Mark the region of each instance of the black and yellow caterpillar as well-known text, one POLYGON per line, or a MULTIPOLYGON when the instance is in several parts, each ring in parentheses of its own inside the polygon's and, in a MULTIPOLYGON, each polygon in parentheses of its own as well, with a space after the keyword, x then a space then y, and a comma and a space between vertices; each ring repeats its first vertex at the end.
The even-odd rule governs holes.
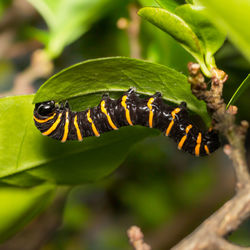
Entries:
POLYGON ((212 130, 205 132, 200 131, 188 118, 188 114, 185 101, 175 108, 164 103, 159 92, 147 98, 140 98, 133 88, 130 88, 124 95, 117 100, 111 99, 108 95, 104 95, 100 103, 97 107, 90 108, 84 111, 77 112, 71 111, 67 102, 63 106, 56 105, 54 101, 49 101, 41 103, 36 103, 34 111, 34 119, 36 127, 40 130, 42 134, 63 142, 70 140, 75 140, 82 141, 84 137, 93 136, 98 136, 102 133, 117 129, 124 126, 128 126, 139 125, 158 129, 168 136, 174 139, 178 143, 178 148, 197 156, 203 156, 208 155, 217 149, 220 145, 217 133, 212 130))

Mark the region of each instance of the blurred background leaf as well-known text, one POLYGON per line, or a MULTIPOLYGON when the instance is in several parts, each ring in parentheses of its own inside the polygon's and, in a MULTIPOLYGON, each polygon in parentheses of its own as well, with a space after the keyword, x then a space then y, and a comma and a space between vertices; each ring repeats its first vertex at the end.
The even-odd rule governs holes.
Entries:
POLYGON ((0 4, 0 18, 4 13, 4 12, 6 9, 7 8, 11 5, 12 1, 13 0, 3 0, 5 1, 1 1, 0 4))
POLYGON ((229 38, 245 57, 250 61, 250 47, 249 43, 250 37, 250 31, 247 24, 249 23, 250 1, 246 0, 224 0, 218 1, 214 0, 208 1, 202 0, 198 0, 197 3, 207 7, 207 12, 210 18, 210 20, 214 22, 224 33, 225 30, 228 34, 229 38))
POLYGON ((0 228, 0 242, 2 242, 14 234, 41 212, 48 205, 52 198, 55 188, 53 185, 44 184, 30 189, 25 189, 9 187, 4 187, 0 188, 0 202, 3 206, 0 206, 0 215, 1 219, 0 228))
POLYGON ((89 29, 92 24, 106 14, 111 7, 114 7, 114 4, 111 4, 111 0, 70 0, 72 1, 64 0, 28 0, 39 12, 43 17, 47 24, 49 29, 49 35, 48 42, 46 45, 46 49, 49 55, 53 58, 59 56, 64 48, 64 47, 68 45, 77 39, 89 29))
POLYGON ((180 5, 185 3, 185 0, 155 0, 161 7, 165 9, 171 11, 169 12, 174 12, 176 8, 180 5))

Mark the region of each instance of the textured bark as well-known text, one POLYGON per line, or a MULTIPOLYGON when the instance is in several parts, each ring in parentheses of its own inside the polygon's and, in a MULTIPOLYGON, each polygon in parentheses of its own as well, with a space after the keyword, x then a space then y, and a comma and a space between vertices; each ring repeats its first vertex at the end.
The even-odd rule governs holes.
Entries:
POLYGON ((250 217, 250 178, 245 153, 244 143, 248 127, 248 122, 242 121, 240 125, 235 125, 235 116, 237 112, 237 107, 232 107, 227 110, 222 95, 223 86, 228 77, 223 71, 216 69, 212 71, 213 75, 211 89, 207 91, 207 86, 197 64, 189 63, 189 69, 190 75, 189 80, 191 84, 192 92, 200 99, 204 100, 207 104, 208 109, 211 113, 213 120, 213 127, 216 129, 227 138, 229 144, 224 147, 224 151, 229 157, 232 160, 237 180, 236 187, 236 193, 234 197, 223 205, 223 206, 200 225, 195 231, 185 238, 173 248, 174 250, 209 249, 250 249, 234 245, 228 242, 224 239, 228 234, 236 230, 243 221, 250 217))

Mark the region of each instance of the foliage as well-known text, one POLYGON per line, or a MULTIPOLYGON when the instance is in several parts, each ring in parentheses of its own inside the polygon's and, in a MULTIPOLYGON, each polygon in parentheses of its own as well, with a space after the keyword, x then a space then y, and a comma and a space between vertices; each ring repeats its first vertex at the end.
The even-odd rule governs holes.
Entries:
POLYGON ((49 28, 47 36, 46 50, 49 55, 53 58, 58 56, 63 52, 64 47, 68 45, 76 40, 89 29, 92 24, 100 18, 110 9, 111 5, 111 0, 52 0, 28 0, 40 13, 43 17, 47 24, 49 28))
MULTIPOLYGON (((196 99, 192 94, 185 75, 174 70, 185 72, 186 62, 190 60, 188 52, 199 62, 205 75, 211 77, 210 69, 215 66, 215 53, 222 47, 222 54, 225 55, 223 44, 227 31, 229 38, 249 61, 249 30, 245 24, 249 22, 248 13, 250 9, 246 0, 215 1, 191 0, 186 1, 164 0, 139 0, 143 7, 138 14, 150 22, 142 22, 141 41, 143 56, 153 62, 122 57, 101 58, 76 64, 56 74, 46 81, 35 95, 7 97, 0 99, 0 116, 4 118, 0 120, 0 203, 5 205, 0 208, 0 241, 3 241, 19 230, 42 211, 50 201, 56 186, 95 183, 95 185, 85 185, 86 192, 76 199, 80 205, 68 210, 66 226, 80 228, 80 220, 88 220, 95 211, 91 208, 84 211, 87 215, 83 216, 81 201, 87 197, 90 201, 96 194, 98 187, 107 191, 119 206, 127 208, 142 225, 155 227, 173 217, 179 211, 183 211, 203 197, 212 185, 215 185, 215 170, 210 167, 218 165, 216 156, 205 160, 195 159, 180 153, 165 138, 159 137, 159 131, 138 126, 124 128, 104 134, 99 138, 85 138, 83 142, 69 142, 62 144, 47 137, 43 137, 35 127, 32 117, 34 103, 50 100, 63 101, 68 99, 73 110, 82 110, 98 104, 104 92, 109 92, 112 97, 117 98, 130 87, 134 86, 141 95, 150 95, 160 90, 166 102, 178 104, 182 101, 186 101, 191 112, 202 117, 203 121, 208 125, 210 120, 204 103, 196 99), (122 171, 101 182, 99 180, 114 172, 123 163, 122 171), (178 43, 168 37, 165 33, 171 35, 178 43), (187 53, 179 44, 186 48, 187 53)), ((66 46, 77 40, 79 44, 71 47, 62 64, 58 63, 58 69, 74 62, 83 60, 87 57, 121 55, 128 56, 127 33, 116 29, 117 19, 128 14, 124 9, 128 2, 120 3, 122 10, 111 11, 116 6, 112 0, 29 0, 43 17, 48 26, 49 31, 33 30, 32 34, 42 41, 51 58, 59 57, 66 46), (100 20, 107 13, 111 14, 106 21, 100 20), (92 25, 99 20, 98 26, 92 25), (87 35, 80 39, 81 34, 87 35)), ((229 104, 242 101, 242 92, 246 93, 249 82, 249 75, 237 89, 229 104)), ((237 65, 237 69, 244 70, 249 74, 249 68, 244 62, 237 65)), ((241 81, 237 74, 235 85, 241 81)), ((0 11, 7 7, 0 3, 0 11)), ((110 235, 118 233, 116 228, 110 235)), ((106 196, 99 192, 98 197, 106 196)), ((225 97, 231 96, 225 92, 225 97)))
POLYGON ((40 213, 48 204, 51 199, 55 189, 53 185, 44 184, 33 188, 28 189, 24 189, 11 187, 0 187, 0 200, 1 204, 5 204, 0 207, 0 215, 1 219, 0 228, 0 243, 17 232, 24 225, 40 213))
POLYGON ((206 11, 211 21, 213 21, 222 31, 226 31, 229 37, 234 44, 241 52, 243 56, 245 56, 250 62, 250 47, 249 43, 250 35, 250 31, 247 24, 249 23, 250 2, 247 0, 219 0, 221 1, 212 0, 208 1, 204 0, 196 0, 197 4, 201 4, 207 8, 206 11))
POLYGON ((205 75, 211 76, 210 69, 216 66, 215 64, 213 55, 222 45, 225 39, 225 33, 219 31, 213 23, 206 16, 204 12, 207 11, 202 7, 190 4, 178 5, 170 5, 169 9, 168 1, 159 1, 164 8, 146 7, 143 8, 137 13, 176 39, 187 51, 191 53, 200 64, 205 75))
POLYGON ((34 99, 34 103, 50 100, 61 101, 74 99, 72 103, 74 109, 81 110, 91 106, 96 105, 100 102, 100 96, 95 93, 102 93, 106 91, 111 92, 122 92, 126 91, 131 87, 136 87, 137 92, 146 95, 151 95, 158 91, 162 93, 164 99, 170 102, 179 104, 183 101, 186 101, 189 109, 203 117, 204 121, 208 123, 209 120, 204 103, 196 99, 191 93, 190 87, 185 76, 178 72, 165 66, 145 61, 133 59, 116 57, 118 58, 108 58, 92 60, 77 64, 57 74, 48 80, 40 89, 37 93, 34 99), (83 99, 85 103, 82 103, 83 99))
POLYGON ((0 122, 1 139, 0 148, 1 152, 0 159, 0 174, 2 182, 19 186, 30 186, 38 183, 42 181, 47 181, 67 185, 75 185, 97 180, 109 174, 121 164, 127 154, 130 147, 138 141, 146 137, 159 134, 158 131, 140 127, 136 128, 126 128, 104 134, 99 138, 90 137, 85 139, 85 143, 73 142, 69 142, 66 144, 62 144, 47 137, 43 137, 35 127, 32 116, 33 108, 32 102, 33 96, 24 96, 4 98, 0 100, 0 104, 1 116, 6 117, 0 122), (20 117, 16 122, 15 117, 20 117))
POLYGON ((10 3, 11 5, 11 0, 4 0, 6 1, 1 1, 0 4, 0 17, 4 14, 4 10, 5 11, 8 6, 9 8, 10 3))

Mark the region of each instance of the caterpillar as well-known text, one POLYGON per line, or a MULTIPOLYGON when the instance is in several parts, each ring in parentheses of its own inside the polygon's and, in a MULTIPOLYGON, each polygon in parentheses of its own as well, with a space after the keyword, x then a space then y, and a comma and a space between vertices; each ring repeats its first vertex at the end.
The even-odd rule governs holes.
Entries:
POLYGON ((134 88, 130 88, 123 96, 116 100, 110 98, 108 94, 104 94, 99 105, 81 112, 75 112, 70 109, 68 102, 59 106, 53 101, 49 101, 36 104, 33 117, 36 127, 40 130, 42 134, 63 142, 70 140, 75 140, 82 141, 84 137, 97 136, 105 132, 119 129, 120 127, 127 126, 139 125, 158 129, 168 136, 174 139, 179 148, 195 156, 203 156, 208 155, 216 150, 220 145, 218 135, 215 131, 211 130, 203 132, 193 123, 189 121, 186 103, 182 102, 179 106, 174 107, 166 104, 162 101, 161 93, 157 92, 153 95, 147 98, 140 98, 134 88))

